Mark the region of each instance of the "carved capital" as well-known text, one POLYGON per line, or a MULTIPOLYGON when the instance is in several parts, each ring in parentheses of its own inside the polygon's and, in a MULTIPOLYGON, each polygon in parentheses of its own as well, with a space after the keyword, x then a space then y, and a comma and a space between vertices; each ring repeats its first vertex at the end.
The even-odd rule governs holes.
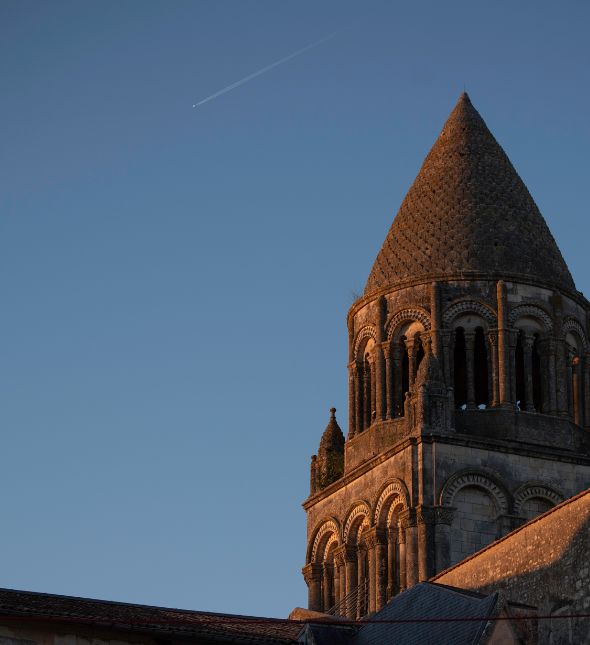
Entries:
POLYGON ((385 545, 387 542, 385 532, 382 528, 374 527, 364 532, 363 537, 364 540, 368 549, 371 549, 378 545, 385 545))
POLYGON ((535 340, 534 334, 530 334, 526 333, 528 334, 524 334, 523 341, 523 349, 527 351, 531 351, 533 347, 535 340))
POLYGON ((323 569, 321 564, 315 563, 310 563, 302 568, 302 571, 306 584, 309 585, 313 582, 317 582, 321 581, 322 573, 323 569))
POLYGON ((421 505, 416 508, 416 520, 417 524, 434 524, 436 521, 436 510, 434 507, 426 506, 421 505))
POLYGON ((416 520, 418 524, 451 524, 454 516, 455 508, 451 507, 431 506, 420 506, 416 508, 416 520))
POLYGON ((357 558, 357 553, 355 547, 345 544, 338 547, 334 550, 334 555, 335 561, 337 561, 339 565, 343 565, 347 562, 356 562, 357 558))
POLYGON ((409 355, 411 356, 414 354, 418 351, 418 344, 416 341, 415 337, 411 337, 411 338, 405 340, 404 343, 409 355))
POLYGON ((410 527, 414 527, 417 525, 416 514, 416 509, 412 508, 408 508, 400 513, 399 519, 400 527, 404 529, 410 527))
POLYGON ((491 346, 497 346, 498 340, 498 331, 497 329, 493 329, 488 331, 488 333, 487 337, 488 341, 491 346))
POLYGON ((389 361, 391 357, 391 352, 390 354, 391 346, 391 341, 385 341, 381 343, 382 350, 386 361, 389 361))

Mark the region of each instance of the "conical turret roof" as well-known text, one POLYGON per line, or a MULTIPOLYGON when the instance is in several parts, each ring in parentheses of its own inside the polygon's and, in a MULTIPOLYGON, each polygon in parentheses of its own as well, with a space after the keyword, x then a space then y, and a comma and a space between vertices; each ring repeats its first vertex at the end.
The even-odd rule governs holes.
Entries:
POLYGON ((319 452, 320 456, 330 450, 343 451, 344 443, 345 443, 344 436, 336 420, 335 414, 337 409, 331 407, 330 412, 330 418, 327 426, 321 438, 319 452))
POLYGON ((549 229, 526 187, 503 150, 489 130, 467 95, 463 93, 426 158, 419 173, 404 200, 373 266, 365 290, 365 294, 392 287, 404 280, 462 274, 481 274, 530 277, 567 289, 574 289, 573 279, 549 229))

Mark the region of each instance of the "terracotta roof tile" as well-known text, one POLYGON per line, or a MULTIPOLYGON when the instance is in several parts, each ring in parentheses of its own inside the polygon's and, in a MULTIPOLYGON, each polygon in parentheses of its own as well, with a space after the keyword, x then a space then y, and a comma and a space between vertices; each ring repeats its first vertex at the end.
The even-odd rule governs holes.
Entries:
POLYGON ((212 641, 226 642, 263 643, 276 643, 287 644, 295 642, 302 626, 298 622, 279 619, 263 618, 175 609, 32 592, 0 589, 0 620, 8 616, 115 628, 126 630, 174 634, 190 638, 206 638, 212 641))

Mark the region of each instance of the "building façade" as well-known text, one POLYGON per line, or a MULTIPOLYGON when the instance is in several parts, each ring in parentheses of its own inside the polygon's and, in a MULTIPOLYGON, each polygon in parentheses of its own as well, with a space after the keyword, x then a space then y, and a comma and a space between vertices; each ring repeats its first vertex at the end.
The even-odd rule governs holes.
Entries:
POLYGON ((308 608, 355 618, 380 610, 392 596, 444 570, 555 505, 590 486, 590 303, 576 290, 572 276, 538 208, 511 163, 464 92, 454 108, 406 196, 371 270, 363 296, 351 307, 347 319, 349 335, 349 429, 346 441, 333 411, 311 466, 311 494, 303 504, 307 514, 307 554, 303 573, 309 590, 308 608))

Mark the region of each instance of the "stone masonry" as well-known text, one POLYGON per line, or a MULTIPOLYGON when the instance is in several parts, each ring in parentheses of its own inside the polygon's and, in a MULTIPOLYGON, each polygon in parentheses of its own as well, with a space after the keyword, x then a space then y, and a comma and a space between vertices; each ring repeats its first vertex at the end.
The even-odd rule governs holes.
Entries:
POLYGON ((509 600, 535 606, 541 618, 538 622, 538 641, 540 645, 554 643, 580 645, 590 643, 590 589, 590 491, 585 491, 480 552, 436 576, 435 582, 487 593, 500 590, 505 592, 509 600))
POLYGON ((370 274, 364 294, 349 310, 349 423, 346 441, 333 411, 316 456, 312 456, 310 497, 303 503, 307 514, 307 554, 303 573, 309 589, 309 608, 354 618, 379 610, 393 595, 445 569, 590 486, 590 303, 576 290, 570 272, 542 216, 517 172, 465 93, 449 117, 398 212, 370 274))

